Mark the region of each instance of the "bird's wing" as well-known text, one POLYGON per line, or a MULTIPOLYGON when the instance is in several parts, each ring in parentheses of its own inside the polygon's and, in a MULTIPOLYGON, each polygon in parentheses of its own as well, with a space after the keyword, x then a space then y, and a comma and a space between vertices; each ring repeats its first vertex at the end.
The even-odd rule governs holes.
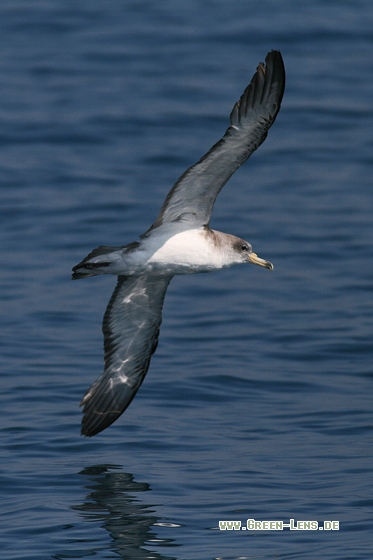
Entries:
POLYGON ((265 64, 260 63, 250 83, 239 100, 234 106, 230 116, 230 125, 225 134, 196 164, 185 171, 168 194, 156 220, 149 230, 144 234, 145 236, 153 229, 167 222, 184 221, 191 227, 198 227, 208 224, 214 203, 219 192, 231 176, 248 158, 266 138, 268 130, 273 123, 279 111, 285 85, 285 71, 282 57, 279 51, 273 50, 267 54, 265 64))
POLYGON ((93 384, 82 399, 81 406, 83 405, 82 434, 89 437, 94 435, 106 428, 120 416, 131 402, 142 382, 147 372, 151 356, 157 347, 159 331, 162 318, 162 310, 165 294, 172 276, 154 276, 144 275, 137 277, 129 277, 119 276, 117 285, 110 300, 103 319, 104 349, 105 353, 104 357, 105 365, 104 372, 93 384))

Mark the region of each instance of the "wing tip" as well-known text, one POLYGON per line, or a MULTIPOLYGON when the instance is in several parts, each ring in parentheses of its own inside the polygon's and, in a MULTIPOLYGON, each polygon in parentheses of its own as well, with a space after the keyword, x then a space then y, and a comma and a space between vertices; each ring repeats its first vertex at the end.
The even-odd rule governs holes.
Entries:
POLYGON ((278 98, 278 104, 280 107, 285 89, 286 75, 285 66, 283 58, 280 50, 274 49, 268 52, 265 61, 266 67, 266 71, 270 69, 273 76, 272 81, 279 83, 278 98))
POLYGON ((240 98, 235 104, 230 115, 230 127, 237 130, 241 127, 242 119, 246 118, 249 111, 261 106, 269 102, 272 108, 269 115, 268 128, 272 125, 280 109, 285 87, 285 67, 282 55, 279 50, 273 49, 267 53, 264 63, 260 62, 253 77, 240 98))
POLYGON ((115 394, 107 390, 107 380, 100 376, 87 391, 80 402, 80 406, 83 406, 83 415, 81 429, 81 435, 85 437, 91 437, 101 432, 113 423, 124 411, 126 406, 120 407, 115 401, 115 394))
POLYGON ((104 430, 117 420, 121 415, 123 411, 118 412, 107 411, 109 412, 101 412, 94 410, 86 410, 86 406, 83 411, 83 415, 81 429, 81 435, 85 437, 89 438, 96 435, 104 430))

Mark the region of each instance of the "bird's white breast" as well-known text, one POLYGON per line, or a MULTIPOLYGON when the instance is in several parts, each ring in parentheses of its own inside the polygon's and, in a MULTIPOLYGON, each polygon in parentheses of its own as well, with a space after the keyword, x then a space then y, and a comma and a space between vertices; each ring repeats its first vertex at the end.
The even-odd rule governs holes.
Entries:
POLYGON ((216 246, 212 240, 210 235, 203 229, 192 229, 175 233, 174 235, 165 234, 151 236, 146 243, 146 249, 149 253, 149 257, 147 261, 148 265, 155 268, 159 267, 166 268, 175 274, 208 271, 221 268, 227 265, 225 252, 216 246))

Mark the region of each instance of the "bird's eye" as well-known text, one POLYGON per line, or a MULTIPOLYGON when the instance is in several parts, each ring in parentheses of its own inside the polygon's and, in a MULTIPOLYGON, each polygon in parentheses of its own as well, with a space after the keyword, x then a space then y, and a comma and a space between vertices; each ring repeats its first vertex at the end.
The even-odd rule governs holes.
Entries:
POLYGON ((247 244, 243 244, 241 247, 241 250, 244 251, 248 251, 249 249, 248 245, 247 244))

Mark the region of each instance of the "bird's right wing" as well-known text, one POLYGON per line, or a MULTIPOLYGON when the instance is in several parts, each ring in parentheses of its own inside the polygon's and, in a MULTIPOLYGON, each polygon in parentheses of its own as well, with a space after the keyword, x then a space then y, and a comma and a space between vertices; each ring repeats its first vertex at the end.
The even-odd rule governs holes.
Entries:
POLYGON ((262 62, 239 100, 234 106, 230 116, 230 125, 225 134, 197 163, 185 171, 169 192, 159 214, 151 228, 143 235, 145 236, 153 229, 167 222, 182 221, 191 227, 200 227, 209 223, 211 212, 217 196, 222 188, 231 176, 265 140, 268 130, 273 123, 279 111, 285 85, 285 71, 282 57, 279 51, 273 50, 267 54, 265 66, 262 62))
POLYGON ((121 415, 131 402, 146 375, 149 365, 151 356, 157 347, 159 331, 162 318, 162 310, 165 294, 172 276, 156 276, 144 275, 137 277, 129 277, 119 276, 117 285, 106 310, 103 321, 104 346, 105 354, 104 358, 105 364, 104 372, 93 384, 84 396, 81 402, 83 406, 82 434, 89 437, 94 435, 105 429, 121 415))

